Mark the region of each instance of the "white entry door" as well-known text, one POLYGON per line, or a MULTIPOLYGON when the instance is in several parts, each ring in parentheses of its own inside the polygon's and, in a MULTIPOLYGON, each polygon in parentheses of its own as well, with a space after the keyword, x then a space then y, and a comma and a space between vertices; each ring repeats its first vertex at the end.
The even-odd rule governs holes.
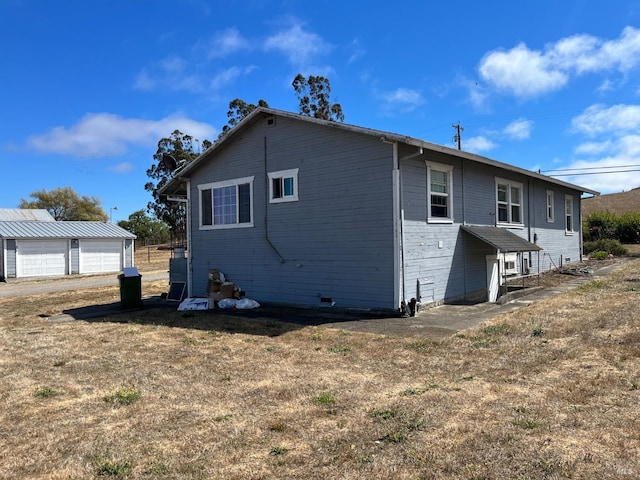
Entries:
POLYGON ((486 255, 487 281, 487 301, 490 302, 495 303, 498 299, 500 283, 499 272, 499 259, 494 255, 486 255))

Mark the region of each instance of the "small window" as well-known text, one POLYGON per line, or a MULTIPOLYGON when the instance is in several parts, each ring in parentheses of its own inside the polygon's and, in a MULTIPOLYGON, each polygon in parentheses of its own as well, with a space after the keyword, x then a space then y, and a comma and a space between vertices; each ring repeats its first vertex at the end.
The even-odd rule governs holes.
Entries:
POLYGON ((268 173, 270 194, 270 203, 277 203, 298 201, 298 169, 293 169, 268 173))
POLYGON ((200 191, 201 203, 201 226, 211 226, 213 221, 212 212, 212 191, 209 187, 209 189, 203 189, 200 191))
POLYGON ((522 208, 522 184, 502 179, 496 179, 497 221, 498 224, 508 224, 523 225, 522 208))
POLYGON ((238 179, 208 184, 198 186, 200 194, 200 227, 204 229, 209 228, 224 228, 253 227, 252 190, 254 176, 238 179))
POLYGON ((426 162, 427 168, 427 183, 428 191, 427 193, 428 203, 427 207, 428 215, 427 221, 431 223, 450 223, 453 221, 452 202, 452 178, 453 166, 434 163, 432 162, 426 162))
POLYGON ((569 195, 565 195, 565 230, 566 234, 573 234, 574 230, 573 229, 573 197, 569 195))
POLYGON ((552 223, 554 222, 554 216, 555 218, 554 209, 554 192, 552 191, 547 190, 546 194, 547 216, 547 222, 552 223))

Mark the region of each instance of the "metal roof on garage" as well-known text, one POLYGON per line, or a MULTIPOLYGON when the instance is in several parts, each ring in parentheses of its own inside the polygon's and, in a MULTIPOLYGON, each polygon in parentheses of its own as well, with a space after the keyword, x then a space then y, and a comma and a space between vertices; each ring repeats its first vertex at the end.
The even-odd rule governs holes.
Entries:
POLYGON ((51 222, 55 221, 54 217, 45 209, 16 209, 0 208, 0 221, 46 221, 51 222))
POLYGON ((92 239, 135 239, 135 235, 113 223, 107 222, 77 221, 46 221, 41 222, 37 221, 0 221, 0 238, 23 239, 35 239, 66 238, 77 239, 81 238, 92 239))
POLYGON ((539 251, 543 249, 539 246, 524 239, 504 228, 489 226, 474 226, 462 225, 461 229, 467 232, 504 253, 517 252, 522 252, 539 251))

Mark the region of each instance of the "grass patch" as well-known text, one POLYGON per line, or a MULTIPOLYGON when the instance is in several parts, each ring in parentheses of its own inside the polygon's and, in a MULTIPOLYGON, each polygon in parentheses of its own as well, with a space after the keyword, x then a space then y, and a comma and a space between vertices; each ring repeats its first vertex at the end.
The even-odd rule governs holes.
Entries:
POLYGON ((289 450, 288 448, 281 446, 274 446, 276 447, 272 447, 270 451, 270 455, 275 456, 283 455, 287 453, 289 450))
POLYGON ((130 405, 138 401, 141 395, 141 391, 131 388, 127 389, 123 388, 119 388, 104 396, 103 398, 105 402, 110 403, 122 405, 130 405))
POLYGON ((40 398, 47 398, 53 396, 57 394, 56 390, 50 387, 37 387, 34 393, 34 396, 40 398))
POLYGON ((96 476, 101 477, 120 477, 126 475, 130 473, 132 469, 132 465, 131 461, 127 460, 99 460, 95 468, 95 472, 96 476))
POLYGON ((347 353, 352 351, 353 349, 350 345, 342 344, 340 345, 333 346, 328 348, 329 353, 347 353))
POLYGON ((331 393, 325 391, 311 398, 312 403, 319 406, 330 406, 336 404, 336 397, 331 393))
POLYGON ((431 352, 434 347, 434 342, 430 339, 427 338, 414 341, 409 344, 409 348, 417 352, 426 354, 431 352))

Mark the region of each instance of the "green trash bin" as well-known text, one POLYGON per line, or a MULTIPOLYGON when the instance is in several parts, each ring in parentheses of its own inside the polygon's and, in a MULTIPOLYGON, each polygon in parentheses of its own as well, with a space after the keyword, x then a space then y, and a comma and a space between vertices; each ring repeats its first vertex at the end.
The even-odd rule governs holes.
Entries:
POLYGON ((126 276, 123 274, 118 275, 120 287, 121 308, 138 308, 143 306, 142 300, 141 279, 141 275, 130 276, 126 276))

